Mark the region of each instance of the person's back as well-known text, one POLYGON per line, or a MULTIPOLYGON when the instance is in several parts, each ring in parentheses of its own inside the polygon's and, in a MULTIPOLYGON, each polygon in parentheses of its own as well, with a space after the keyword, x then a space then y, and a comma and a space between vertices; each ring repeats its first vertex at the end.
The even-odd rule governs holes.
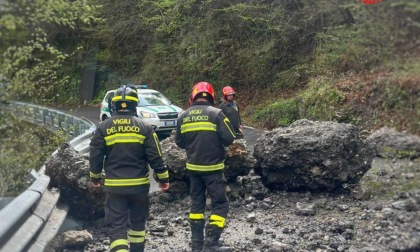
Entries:
MULTIPOLYGON (((148 151, 149 146, 156 146, 155 142, 149 143, 144 143, 147 141, 154 141, 154 133, 151 125, 137 117, 134 112, 130 113, 121 113, 117 111, 110 119, 102 122, 98 128, 99 132, 103 135, 103 140, 108 148, 104 164, 105 173, 107 177, 104 184, 107 191, 115 191, 128 193, 141 191, 148 188, 139 187, 143 178, 144 184, 148 184, 148 176, 149 170, 147 164, 149 161, 153 167, 164 167, 163 161, 160 157, 158 151, 148 151), (134 178, 131 182, 129 178, 134 178), (118 182, 119 178, 123 182, 118 182), (126 181, 127 186, 123 186, 126 181), (117 187, 114 183, 118 183, 117 187)), ((92 146, 99 139, 95 138, 92 146)), ((94 149, 92 155, 95 155, 94 149)))
POLYGON ((220 109, 213 107, 214 101, 214 91, 211 85, 206 82, 199 82, 194 86, 191 97, 191 106, 181 114, 178 120, 177 129, 175 140, 177 145, 181 148, 186 150, 187 157, 186 168, 190 174, 190 186, 191 208, 189 218, 190 218, 191 228, 192 251, 231 251, 226 247, 221 247, 218 243, 221 234, 224 228, 226 218, 228 213, 229 203, 226 194, 226 180, 223 174, 225 154, 225 147, 229 146, 235 139, 235 133, 229 121, 225 116, 220 109), (204 241, 205 214, 206 190, 210 196, 212 203, 212 212, 206 230, 207 235, 204 241))
POLYGON ((148 163, 154 171, 162 191, 169 189, 169 176, 167 168, 162 159, 162 154, 156 133, 153 131, 153 127, 136 116, 136 108, 138 101, 138 95, 136 90, 124 85, 118 89, 112 99, 116 112, 111 118, 100 123, 90 143, 90 177, 94 187, 100 186, 103 166, 105 170, 104 184, 106 193, 105 212, 105 219, 109 227, 110 251, 128 251, 129 246, 131 251, 144 251, 145 239, 146 234, 145 225, 149 210, 149 203, 148 194, 150 186, 148 163), (129 223, 131 230, 126 230, 129 223))
POLYGON ((188 163, 186 165, 187 169, 193 171, 211 171, 223 169, 223 165, 216 166, 223 163, 225 156, 225 151, 224 146, 229 146, 233 140, 234 133, 224 120, 221 110, 213 107, 207 101, 200 101, 198 102, 194 102, 191 107, 186 110, 180 117, 179 121, 182 125, 177 133, 178 137, 176 139, 178 145, 183 146, 186 150, 188 163), (197 168, 199 165, 204 166, 208 165, 213 167, 197 168))

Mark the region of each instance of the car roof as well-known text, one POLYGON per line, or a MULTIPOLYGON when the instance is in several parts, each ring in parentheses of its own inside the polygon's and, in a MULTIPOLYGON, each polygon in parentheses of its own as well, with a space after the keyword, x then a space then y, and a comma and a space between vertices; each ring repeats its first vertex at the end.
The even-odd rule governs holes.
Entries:
MULTIPOLYGON (((160 93, 159 91, 151 89, 137 89, 137 92, 140 93, 160 93)), ((106 95, 107 94, 111 92, 115 92, 117 90, 115 89, 116 90, 111 90, 107 91, 106 95)))
POLYGON ((138 89, 137 92, 140 93, 152 93, 150 92, 161 93, 159 91, 151 89, 138 89))

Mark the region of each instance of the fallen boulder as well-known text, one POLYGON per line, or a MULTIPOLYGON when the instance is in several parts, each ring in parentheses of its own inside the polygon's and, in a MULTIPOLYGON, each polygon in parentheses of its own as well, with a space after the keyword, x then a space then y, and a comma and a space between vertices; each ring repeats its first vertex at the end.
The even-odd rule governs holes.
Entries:
MULTIPOLYGON (((235 181, 238 176, 243 176, 248 174, 250 170, 254 168, 256 164, 256 160, 252 155, 247 149, 246 139, 235 139, 232 145, 230 145, 227 151, 225 162, 225 170, 224 168, 226 179, 229 181, 235 181)), ((169 166, 170 174, 173 175, 173 180, 184 180, 187 174, 185 169, 186 157, 185 150, 179 148, 175 143, 174 136, 172 136, 162 141, 161 144, 163 150, 165 163, 169 166)))
POLYGON ((163 153, 165 164, 167 164, 169 168, 169 175, 171 186, 167 192, 176 196, 176 198, 181 198, 189 194, 189 180, 186 168, 185 169, 186 159, 186 155, 185 150, 178 147, 175 143, 174 136, 171 136, 161 141, 161 146, 163 153))
POLYGON ((359 132, 354 125, 331 122, 317 122, 304 119, 297 121, 285 128, 278 128, 264 134, 258 139, 254 149, 254 156, 258 161, 256 172, 262 176, 263 184, 270 189, 291 190, 304 190, 317 191, 324 190, 331 191, 345 187, 345 184, 355 184, 371 166, 374 150, 359 138, 359 132))
POLYGON ((101 188, 94 191, 89 191, 87 186, 89 181, 89 164, 88 160, 77 153, 72 146, 67 143, 63 143, 61 147, 45 162, 45 174, 51 177, 50 186, 53 187, 58 188, 61 194, 60 199, 70 206, 70 214, 78 218, 86 220, 91 220, 104 216, 104 207, 105 195, 101 188))
POLYGON ((235 182, 230 184, 229 185, 230 190, 228 190, 228 195, 231 200, 245 199, 251 197, 255 198, 257 200, 263 200, 268 195, 269 191, 262 183, 261 176, 255 174, 252 169, 246 176, 238 176, 235 182))
POLYGON ((412 159, 420 157, 420 138, 419 136, 401 132, 398 132, 394 129, 386 127, 383 127, 370 135, 366 140, 376 151, 376 155, 383 158, 410 158, 412 159))
POLYGON ((225 173, 226 179, 230 182, 235 181, 240 176, 244 176, 248 175, 251 170, 255 168, 256 161, 251 152, 247 148, 247 144, 245 139, 235 139, 233 143, 229 147, 226 155, 225 166, 225 173))

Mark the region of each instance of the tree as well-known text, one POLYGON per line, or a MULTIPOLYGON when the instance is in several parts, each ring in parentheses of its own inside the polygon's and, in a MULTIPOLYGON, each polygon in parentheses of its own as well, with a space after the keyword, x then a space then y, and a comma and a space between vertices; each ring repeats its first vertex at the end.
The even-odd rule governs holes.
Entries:
POLYGON ((6 92, 9 98, 22 100, 31 98, 37 101, 51 101, 58 100, 60 95, 69 83, 69 76, 65 73, 60 72, 67 60, 81 48, 76 45, 66 47, 67 44, 76 38, 70 36, 72 32, 90 25, 98 20, 94 15, 98 7, 83 0, 72 1, 68 0, 20 0, 14 1, 8 0, 2 9, 0 20, 0 38, 2 42, 0 49, 3 57, 0 63, 1 74, 7 79, 6 92), (59 41, 63 36, 70 38, 70 41, 59 41))

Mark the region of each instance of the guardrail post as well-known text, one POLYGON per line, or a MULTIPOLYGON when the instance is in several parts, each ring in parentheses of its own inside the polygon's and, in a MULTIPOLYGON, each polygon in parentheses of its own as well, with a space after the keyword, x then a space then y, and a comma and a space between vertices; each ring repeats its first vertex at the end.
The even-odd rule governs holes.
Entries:
POLYGON ((67 123, 70 125, 72 125, 71 128, 69 126, 69 133, 74 137, 76 136, 74 132, 74 130, 73 117, 68 117, 67 119, 67 123))
POLYGON ((44 108, 42 111, 42 123, 44 127, 46 123, 46 111, 44 108))
POLYGON ((37 114, 39 111, 40 110, 36 107, 32 110, 34 111, 33 116, 33 123, 36 124, 37 122, 37 114))

